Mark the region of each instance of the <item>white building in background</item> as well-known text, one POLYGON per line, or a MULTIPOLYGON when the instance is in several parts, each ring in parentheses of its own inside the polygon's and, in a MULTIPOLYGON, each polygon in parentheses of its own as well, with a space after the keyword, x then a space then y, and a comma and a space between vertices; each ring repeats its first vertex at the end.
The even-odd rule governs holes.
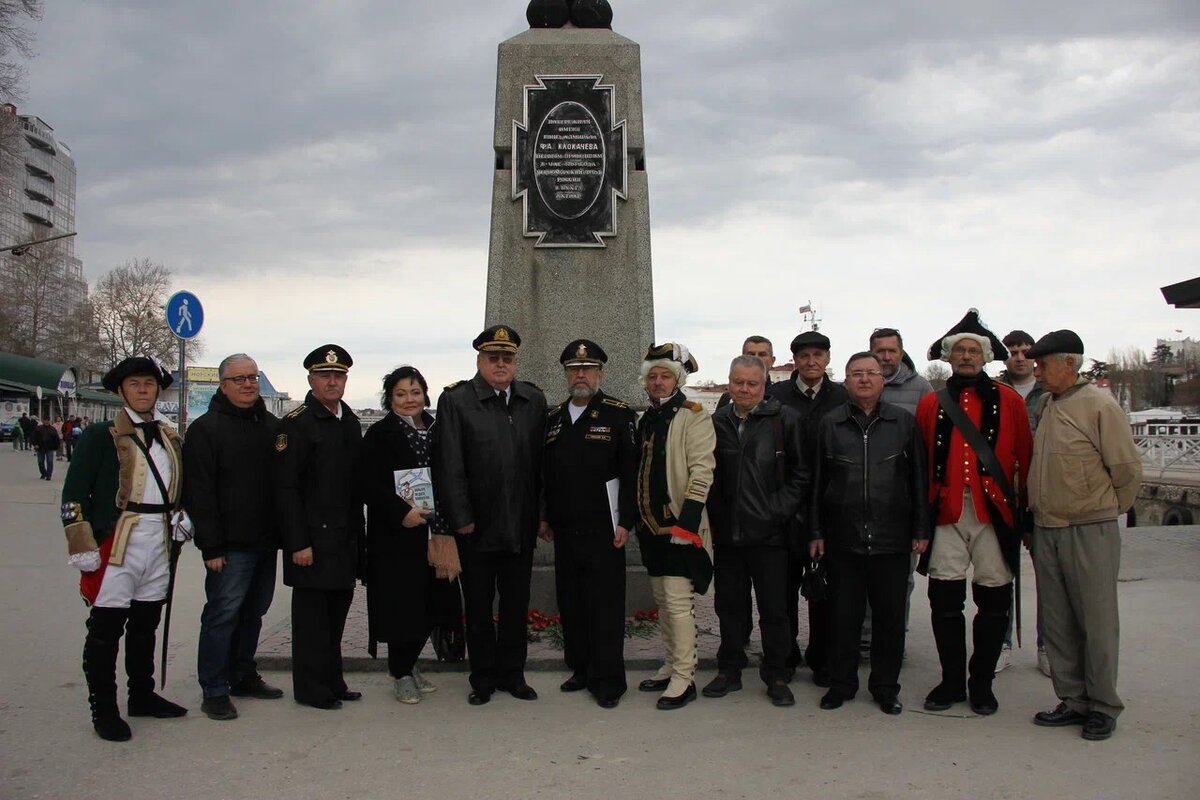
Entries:
MULTIPOLYGON (((3 116, 5 142, 0 151, 0 247, 75 232, 76 167, 69 147, 57 138, 52 127, 37 116, 19 114, 14 104, 0 105, 3 116)), ((75 238, 69 237, 41 247, 53 247, 62 259, 52 278, 55 285, 50 293, 50 314, 65 314, 87 298, 88 287, 83 275, 82 261, 75 256, 75 238)), ((0 253, 0 284, 10 286, 14 261, 27 256, 14 255, 6 250, 0 253)))

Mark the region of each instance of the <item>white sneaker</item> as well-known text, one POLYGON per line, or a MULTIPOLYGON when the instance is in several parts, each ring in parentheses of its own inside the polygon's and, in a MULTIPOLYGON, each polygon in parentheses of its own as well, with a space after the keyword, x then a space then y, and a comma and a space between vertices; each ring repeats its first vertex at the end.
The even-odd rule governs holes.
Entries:
POLYGON ((1011 645, 1004 645, 999 656, 995 669, 995 673, 999 673, 1008 668, 1011 664, 1011 645))
POLYGON ((431 683, 415 665, 412 670, 412 676, 417 687, 423 693, 431 693, 437 691, 437 686, 431 683))
POLYGON ((1037 665, 1039 670, 1047 677, 1052 677, 1051 669, 1047 654, 1044 646, 1039 646, 1037 649, 1037 665))
POLYGON ((421 700, 421 693, 417 686, 416 682, 412 676, 405 676, 394 681, 394 695, 399 702, 407 704, 418 704, 421 700))

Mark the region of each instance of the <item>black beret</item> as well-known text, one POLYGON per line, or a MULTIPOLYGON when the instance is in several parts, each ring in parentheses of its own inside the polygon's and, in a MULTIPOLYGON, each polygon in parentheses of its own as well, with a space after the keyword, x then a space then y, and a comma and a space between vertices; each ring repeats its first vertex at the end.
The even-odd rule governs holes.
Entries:
POLYGON ((140 375, 150 376, 156 379, 161 389, 165 389, 173 383, 173 379, 169 371, 163 368, 155 359, 145 356, 135 356, 122 360, 103 376, 102 383, 105 389, 115 393, 125 378, 140 375))
POLYGON ((698 363, 685 346, 671 342, 667 342, 661 345, 650 345, 643 361, 669 360, 679 363, 688 374, 698 371, 698 363))
POLYGON ((521 338, 516 331, 509 326, 503 325, 495 325, 484 330, 472 342, 474 349, 480 352, 504 352, 515 353, 521 344, 521 338))
POLYGON ((587 366, 601 366, 607 363, 608 358, 606 353, 598 344, 586 339, 577 339, 568 344, 560 357, 560 362, 564 367, 587 366))
POLYGON ((1050 332, 1037 341, 1026 353, 1026 358, 1035 358, 1053 354, 1077 354, 1081 355, 1085 352, 1082 340, 1076 333, 1070 330, 1065 329, 1050 332))
POLYGON ((801 333, 792 340, 790 348, 793 354, 806 347, 816 347, 829 351, 831 350, 831 343, 829 338, 815 330, 812 330, 801 333))
POLYGON ((315 349, 306 356, 303 363, 305 369, 310 372, 321 371, 330 371, 347 372, 353 364, 353 359, 345 349, 335 344, 325 344, 315 349))

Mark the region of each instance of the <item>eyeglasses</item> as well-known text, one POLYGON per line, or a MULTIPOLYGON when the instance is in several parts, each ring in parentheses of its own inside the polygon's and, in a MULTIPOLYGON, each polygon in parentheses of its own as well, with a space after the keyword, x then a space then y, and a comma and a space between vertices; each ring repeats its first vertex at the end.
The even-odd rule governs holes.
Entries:
POLYGON ((260 374, 250 374, 248 375, 240 375, 227 377, 222 379, 224 381, 231 381, 237 385, 241 386, 248 382, 255 384, 260 382, 260 374))
POLYGON ((882 372, 876 368, 875 370, 856 370, 848 373, 848 377, 856 380, 866 378, 882 377, 882 372))
POLYGON ((511 364, 515 362, 515 356, 510 354, 488 354, 487 357, 488 362, 492 364, 500 363, 507 364, 511 364))

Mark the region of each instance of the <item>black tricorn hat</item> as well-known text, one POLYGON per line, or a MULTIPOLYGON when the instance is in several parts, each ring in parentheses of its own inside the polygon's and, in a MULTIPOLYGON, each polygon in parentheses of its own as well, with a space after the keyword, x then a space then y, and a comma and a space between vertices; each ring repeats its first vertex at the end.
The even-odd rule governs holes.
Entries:
POLYGON ((124 379, 132 376, 143 375, 155 378, 161 389, 165 389, 173 383, 173 379, 169 371, 164 368, 153 358, 146 356, 135 356, 124 359, 116 365, 103 376, 102 383, 103 387, 112 392, 116 393, 124 379))
POLYGON ((989 344, 992 355, 992 360, 1003 360, 1007 355, 1007 349, 999 338, 982 323, 978 309, 971 308, 957 324, 936 340, 930 347, 928 354, 928 360, 944 360, 949 349, 946 345, 946 340, 953 336, 967 335, 980 340, 984 340, 989 344))
POLYGON ((679 363, 688 374, 695 373, 699 369, 697 360, 690 353, 686 346, 672 342, 667 342, 660 345, 650 345, 643 361, 669 360, 679 363))
POLYGON ((1063 329, 1050 332, 1037 341, 1025 354, 1027 358, 1036 358, 1054 354, 1076 354, 1081 355, 1085 352, 1082 340, 1074 331, 1063 329))

